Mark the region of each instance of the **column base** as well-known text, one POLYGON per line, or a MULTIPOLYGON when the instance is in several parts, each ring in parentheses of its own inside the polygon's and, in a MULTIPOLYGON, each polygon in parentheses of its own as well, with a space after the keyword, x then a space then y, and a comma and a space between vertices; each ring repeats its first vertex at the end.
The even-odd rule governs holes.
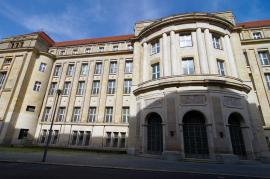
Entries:
POLYGON ((167 160, 174 161, 183 160, 184 158, 184 156, 178 151, 163 151, 162 154, 162 159, 167 160))
POLYGON ((218 154, 216 155, 216 159, 218 162, 225 163, 230 163, 228 164, 232 163, 231 164, 235 163, 239 163, 239 161, 240 161, 238 156, 233 154, 218 154))

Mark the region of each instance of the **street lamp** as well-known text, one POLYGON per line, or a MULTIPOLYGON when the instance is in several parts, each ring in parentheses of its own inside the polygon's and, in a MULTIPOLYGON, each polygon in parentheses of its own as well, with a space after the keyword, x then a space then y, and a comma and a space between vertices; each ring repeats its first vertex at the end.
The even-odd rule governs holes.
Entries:
POLYGON ((51 142, 52 133, 52 129, 54 122, 56 111, 56 110, 58 103, 59 96, 61 95, 62 91, 63 90, 58 89, 56 93, 57 97, 56 95, 56 102, 55 106, 53 110, 52 120, 51 121, 49 133, 48 138, 46 142, 46 143, 43 156, 42 162, 46 162, 47 153, 49 145, 50 140, 51 142))

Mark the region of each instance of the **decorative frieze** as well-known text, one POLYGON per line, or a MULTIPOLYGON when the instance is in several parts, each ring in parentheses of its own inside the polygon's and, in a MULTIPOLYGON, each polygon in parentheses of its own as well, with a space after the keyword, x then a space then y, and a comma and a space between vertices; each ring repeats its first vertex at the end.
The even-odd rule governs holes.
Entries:
POLYGON ((163 100, 160 98, 155 98, 153 99, 154 98, 145 100, 145 108, 153 108, 162 107, 163 100))
POLYGON ((180 103, 183 105, 205 105, 206 103, 206 96, 204 95, 180 95, 180 103))
POLYGON ((242 100, 239 98, 228 96, 224 96, 224 98, 223 102, 224 106, 236 108, 241 108, 243 107, 242 100))

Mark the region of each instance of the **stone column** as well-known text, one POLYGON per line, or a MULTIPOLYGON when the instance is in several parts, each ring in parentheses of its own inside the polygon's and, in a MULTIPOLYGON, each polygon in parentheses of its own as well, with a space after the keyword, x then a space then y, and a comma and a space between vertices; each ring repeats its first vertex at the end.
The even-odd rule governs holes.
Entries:
MULTIPOLYGON (((231 72, 231 74, 232 76, 237 78, 238 76, 236 65, 233 52, 232 49, 231 43, 230 40, 229 35, 225 35, 224 39, 226 51, 227 52, 228 60, 231 72)), ((242 53, 241 51, 240 53, 242 53)))
POLYGON ((200 66, 201 70, 201 74, 208 74, 209 72, 207 59, 205 47, 203 39, 202 34, 201 28, 197 28, 196 32, 197 38, 197 42, 199 57, 200 66))
POLYGON ((177 55, 176 48, 176 41, 175 37, 176 39, 175 33, 176 32, 172 31, 170 33, 171 42, 170 40, 171 44, 171 60, 172 66, 171 64, 172 71, 172 75, 178 75, 178 71, 179 71, 177 68, 181 69, 181 65, 177 60, 177 58, 176 53, 177 55))
POLYGON ((204 33, 205 35, 205 40, 207 55, 208 65, 210 74, 215 74, 219 73, 217 71, 217 67, 216 60, 211 57, 213 57, 212 53, 213 49, 212 38, 212 34, 210 34, 209 29, 205 29, 204 33))
POLYGON ((168 50, 168 46, 167 41, 168 43, 168 37, 166 33, 163 33, 162 44, 162 54, 163 68, 164 76, 168 76, 172 75, 170 73, 169 65, 168 50))
POLYGON ((147 81, 148 79, 149 81, 148 72, 149 67, 148 54, 148 45, 149 44, 145 43, 143 45, 144 52, 143 55, 144 53, 143 58, 143 64, 142 68, 143 72, 142 79, 143 77, 143 82, 147 81))

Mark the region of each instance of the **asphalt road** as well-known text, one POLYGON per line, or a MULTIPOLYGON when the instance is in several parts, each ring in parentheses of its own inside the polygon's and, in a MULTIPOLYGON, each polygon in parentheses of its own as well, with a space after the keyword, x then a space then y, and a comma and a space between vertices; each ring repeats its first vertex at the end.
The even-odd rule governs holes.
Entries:
POLYGON ((107 178, 112 179, 141 179, 145 178, 150 179, 165 179, 182 178, 186 179, 191 178, 195 179, 200 178, 210 179, 214 178, 223 179, 235 178, 240 179, 253 178, 251 177, 229 176, 209 174, 204 174, 177 172, 154 171, 146 170, 141 170, 119 169, 105 168, 82 166, 53 165, 40 164, 20 163, 0 162, 0 179, 59 179, 63 178, 68 179, 86 178, 93 179, 103 179, 107 178))

